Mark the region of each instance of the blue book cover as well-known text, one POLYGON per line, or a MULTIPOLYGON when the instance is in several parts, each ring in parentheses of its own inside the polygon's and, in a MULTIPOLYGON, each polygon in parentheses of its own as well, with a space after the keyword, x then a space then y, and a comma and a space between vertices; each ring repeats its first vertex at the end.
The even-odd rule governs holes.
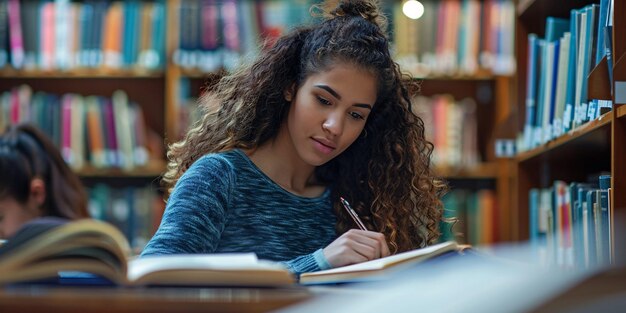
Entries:
POLYGON ((597 49, 598 41, 599 39, 598 34, 602 34, 598 29, 599 23, 598 25, 599 18, 600 8, 598 4, 593 4, 589 5, 591 14, 590 18, 591 18, 589 25, 590 29, 589 30, 590 45, 589 50, 590 48, 589 72, 595 68, 597 55, 602 51, 597 49))
POLYGON ((527 81, 526 86, 527 90, 526 95, 526 122, 524 132, 525 140, 525 144, 528 148, 532 147, 532 139, 533 135, 532 131, 535 124, 537 90, 538 78, 537 80, 538 54, 539 51, 538 38, 536 34, 528 34, 528 52, 527 75, 527 81))
POLYGON ((546 22, 545 37, 545 41, 552 42, 557 40, 564 35, 563 34, 569 30, 570 24, 568 19, 559 18, 553 17, 547 17, 546 22))
POLYGON ((127 187, 122 190, 123 199, 118 199, 126 203, 128 209, 126 219, 127 219, 125 227, 126 227, 123 231, 127 238, 131 247, 135 247, 138 242, 135 242, 138 225, 137 220, 136 211, 135 187, 127 187))
POLYGON ((91 37, 92 45, 92 51, 90 57, 90 67, 100 67, 103 63, 103 48, 102 46, 104 25, 106 14, 109 8, 109 3, 99 1, 94 3, 94 18, 92 22, 93 24, 91 37))
POLYGON ((95 27, 94 22, 94 9, 91 3, 85 1, 80 8, 79 19, 79 23, 81 27, 79 43, 79 55, 78 62, 80 67, 86 67, 90 65, 89 58, 90 51, 92 50, 92 40, 91 38, 94 31, 93 28, 95 27))
POLYGON ((594 66, 598 64, 606 54, 605 47, 605 42, 604 29, 607 24, 607 18, 609 7, 609 0, 602 0, 600 1, 598 18, 596 31, 597 35, 596 56, 594 66))
POLYGON ((585 265, 585 238, 584 227, 588 225, 585 223, 585 218, 584 214, 588 214, 585 208, 583 211, 583 205, 586 205, 586 198, 585 196, 588 191, 592 189, 592 185, 587 183, 570 183, 570 195, 571 197, 573 229, 575 261, 575 266, 581 266, 580 268, 585 265))
POLYGON ((557 87, 558 79, 558 69, 560 54, 560 42, 558 38, 554 43, 552 71, 551 80, 552 78, 551 87, 551 91, 549 101, 549 109, 548 132, 548 137, 551 138, 553 133, 552 127, 554 123, 556 102, 557 87))
POLYGON ((51 127, 50 131, 51 138, 57 147, 61 147, 61 107, 60 96, 51 94, 48 94, 46 99, 48 103, 46 104, 49 108, 50 123, 51 127))
POLYGON ((613 69, 614 63, 612 50, 613 48, 613 40, 612 36, 613 32, 613 20, 614 16, 613 9, 613 0, 610 0, 608 7, 608 9, 606 21, 606 25, 603 27, 604 43, 605 54, 607 58, 608 70, 608 76, 611 87, 611 94, 614 95, 613 87, 613 69))
POLYGON ((539 218, 539 189, 535 188, 531 188, 529 192, 529 227, 530 243, 533 249, 537 248, 540 241, 539 218))
POLYGON ((540 101, 540 105, 542 108, 542 118, 538 121, 541 137, 540 143, 544 143, 550 140, 551 134, 550 128, 552 104, 552 98, 555 91, 553 87, 554 80, 554 69, 555 51, 556 41, 552 42, 545 41, 545 62, 541 72, 542 73, 541 82, 544 86, 540 86, 542 93, 540 101))
POLYGON ((577 9, 570 10, 570 31, 571 35, 570 40, 570 47, 568 65, 569 71, 566 90, 566 106, 563 119, 563 128, 565 132, 571 129, 574 116, 576 84, 576 68, 578 56, 579 34, 580 13, 577 9))
POLYGON ((123 44, 122 48, 123 66, 128 68, 136 64, 138 52, 138 45, 140 36, 139 31, 140 26, 139 11, 140 4, 136 0, 124 2, 123 17, 124 21, 123 28, 123 44))
POLYGON ((596 198, 595 194, 597 189, 592 188, 590 189, 583 189, 585 199, 583 203, 583 217, 586 221, 583 231, 585 234, 585 255, 587 262, 585 263, 589 266, 595 265, 597 264, 596 245, 596 232, 595 221, 593 211, 594 206, 596 202, 596 198))
POLYGON ((610 251, 612 239, 610 235, 611 233, 610 224, 609 222, 611 217, 610 216, 609 189, 611 188, 611 175, 599 175, 600 199, 601 224, 602 229, 602 240, 603 250, 602 250, 605 254, 605 261, 609 260, 611 255, 610 251))
POLYGON ((153 10, 153 23, 152 28, 153 32, 152 37, 152 51, 154 51, 154 62, 150 64, 150 68, 163 68, 165 64, 165 39, 166 35, 165 28, 165 19, 166 17, 164 5, 161 1, 154 3, 153 10))
POLYGON ((534 138, 533 146, 541 144, 541 141, 543 114, 545 104, 544 103, 546 79, 547 59, 547 42, 543 39, 538 39, 538 61, 540 65, 538 73, 538 83, 539 81, 536 103, 536 115, 534 127, 534 132, 533 139, 534 138))
POLYGON ((578 62, 580 67, 582 64, 582 87, 580 91, 580 100, 581 98, 583 112, 581 112, 582 122, 586 122, 588 120, 585 108, 588 100, 588 94, 587 90, 588 86, 588 82, 587 78, 591 70, 591 61, 594 57, 593 55, 595 47, 594 37, 595 33, 594 30, 596 25, 595 23, 596 9, 597 5, 590 5, 585 7, 586 13, 586 26, 584 30, 581 29, 581 36, 586 37, 583 41, 584 44, 583 49, 580 53, 580 58, 582 58, 582 62, 578 62))

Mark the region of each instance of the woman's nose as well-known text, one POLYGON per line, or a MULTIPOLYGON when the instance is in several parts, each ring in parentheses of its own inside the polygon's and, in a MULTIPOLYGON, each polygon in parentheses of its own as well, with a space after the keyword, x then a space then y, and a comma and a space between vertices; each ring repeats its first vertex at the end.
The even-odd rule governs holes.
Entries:
POLYGON ((326 119, 323 124, 322 127, 333 136, 339 136, 343 133, 343 129, 344 125, 343 120, 339 114, 330 114, 326 119))

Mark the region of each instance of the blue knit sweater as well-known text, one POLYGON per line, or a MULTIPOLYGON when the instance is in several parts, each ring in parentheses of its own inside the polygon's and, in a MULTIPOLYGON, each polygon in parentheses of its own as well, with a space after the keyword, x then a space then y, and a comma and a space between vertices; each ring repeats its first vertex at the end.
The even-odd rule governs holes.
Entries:
POLYGON ((295 195, 287 191, 274 182, 255 166, 253 162, 239 149, 226 152, 206 155, 199 159, 182 175, 169 198, 159 229, 142 252, 142 256, 165 254, 243 252, 255 252, 259 258, 282 262, 293 272, 297 274, 331 268, 321 250, 336 238, 334 227, 336 219, 332 209, 329 188, 320 197, 308 198, 295 195))

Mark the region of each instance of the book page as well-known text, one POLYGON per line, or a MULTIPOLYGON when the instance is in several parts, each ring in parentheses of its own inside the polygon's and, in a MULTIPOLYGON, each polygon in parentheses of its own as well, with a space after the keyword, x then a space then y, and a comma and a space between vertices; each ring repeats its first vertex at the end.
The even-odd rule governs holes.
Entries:
POLYGON ((252 253, 223 253, 221 254, 188 254, 170 255, 150 256, 136 259, 129 261, 128 276, 129 281, 133 281, 149 273, 160 271, 173 270, 200 270, 204 269, 219 270, 239 269, 246 268, 254 269, 260 267, 256 254, 252 253))
POLYGON ((128 285, 201 286, 274 286, 291 285, 296 282, 293 275, 282 263, 266 260, 258 260, 255 253, 224 253, 220 254, 197 254, 152 256, 133 260, 129 262, 128 285))

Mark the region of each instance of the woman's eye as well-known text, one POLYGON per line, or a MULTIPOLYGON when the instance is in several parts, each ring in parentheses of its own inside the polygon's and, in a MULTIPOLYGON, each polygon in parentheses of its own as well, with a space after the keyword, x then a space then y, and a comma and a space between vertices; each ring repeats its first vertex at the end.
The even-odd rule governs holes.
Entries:
POLYGON ((329 105, 331 104, 330 101, 326 100, 326 99, 321 97, 317 97, 318 101, 322 104, 325 105, 329 105))
POLYGON ((364 117, 360 114, 356 112, 350 112, 349 114, 355 119, 359 119, 364 120, 364 117))

